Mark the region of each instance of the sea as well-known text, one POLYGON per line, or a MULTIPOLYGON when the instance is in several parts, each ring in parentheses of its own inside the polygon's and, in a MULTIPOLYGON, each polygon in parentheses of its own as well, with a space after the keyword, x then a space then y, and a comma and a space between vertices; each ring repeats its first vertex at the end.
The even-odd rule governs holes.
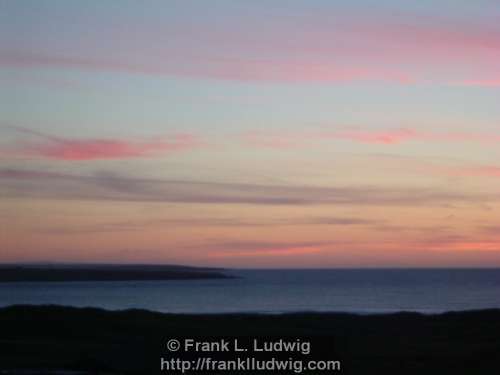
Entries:
POLYGON ((34 282, 0 283, 0 306, 19 304, 31 304, 42 305, 53 304, 84 307, 95 307, 113 310, 133 309, 145 309, 159 312, 201 314, 210 313, 251 313, 278 314, 292 312, 351 312, 365 314, 407 311, 425 313, 500 308, 500 269, 347 269, 241 270, 232 269, 223 271, 236 278, 228 279, 182 280, 162 281, 52 282, 34 282))

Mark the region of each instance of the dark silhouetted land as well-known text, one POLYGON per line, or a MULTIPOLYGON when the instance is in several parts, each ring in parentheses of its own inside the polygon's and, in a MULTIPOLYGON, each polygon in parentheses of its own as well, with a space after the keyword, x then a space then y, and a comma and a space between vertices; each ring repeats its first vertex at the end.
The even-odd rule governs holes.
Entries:
POLYGON ((45 281, 53 282, 62 281, 128 281, 151 280, 176 280, 199 279, 222 279, 231 277, 216 269, 168 265, 95 265, 58 265, 52 266, 48 265, 32 266, 5 266, 0 266, 0 282, 45 281))
POLYGON ((335 353, 342 361, 342 374, 497 374, 500 368, 500 310, 457 312, 435 315, 404 313, 381 315, 360 315, 336 313, 320 314, 316 313, 275 315, 234 314, 230 315, 176 315, 134 310, 112 312, 99 309, 50 306, 14 306, 0 309, 0 369, 40 368, 83 370, 96 374, 154 374, 159 372, 159 358, 165 351, 166 340, 177 337, 246 336, 314 336, 329 335, 335 338, 335 353))

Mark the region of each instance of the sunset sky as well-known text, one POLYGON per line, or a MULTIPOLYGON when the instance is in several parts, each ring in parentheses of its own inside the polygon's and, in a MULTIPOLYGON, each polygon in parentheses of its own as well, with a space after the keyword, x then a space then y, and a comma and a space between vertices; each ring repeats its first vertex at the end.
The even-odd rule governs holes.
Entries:
POLYGON ((0 262, 61 262, 168 263, 233 267, 341 267, 500 266, 500 0, 393 0, 211 1, 161 0, 136 1, 0 0, 0 262))

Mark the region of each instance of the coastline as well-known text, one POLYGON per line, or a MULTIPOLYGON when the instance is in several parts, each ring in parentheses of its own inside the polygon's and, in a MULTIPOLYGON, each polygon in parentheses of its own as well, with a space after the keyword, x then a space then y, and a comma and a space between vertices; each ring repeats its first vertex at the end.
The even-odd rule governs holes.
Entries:
POLYGON ((95 308, 80 308, 52 305, 41 306, 27 305, 17 305, 0 308, 0 370, 13 369, 60 369, 86 371, 90 373, 105 371, 110 374, 148 374, 159 373, 156 365, 167 338, 193 336, 213 337, 218 336, 297 336, 301 337, 328 336, 333 338, 336 352, 343 361, 345 372, 349 374, 425 373, 486 374, 500 368, 497 356, 500 345, 500 309, 451 312, 439 314, 424 314, 408 312, 385 314, 321 313, 254 314, 171 314, 140 310, 111 311, 95 308))
POLYGON ((200 268, 196 267, 180 266, 126 265, 70 265, 48 266, 30 266, 22 265, 12 266, 0 265, 0 282, 4 283, 27 282, 67 282, 90 281, 152 281, 175 280, 224 279, 231 279, 236 277, 223 273, 223 269, 200 268))

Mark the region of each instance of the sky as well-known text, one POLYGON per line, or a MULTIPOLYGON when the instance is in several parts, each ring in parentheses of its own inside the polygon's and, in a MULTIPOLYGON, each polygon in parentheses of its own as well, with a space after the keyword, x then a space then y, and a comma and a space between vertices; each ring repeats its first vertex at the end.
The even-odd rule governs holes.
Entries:
POLYGON ((281 1, 105 0, 0 0, 0 262, 166 263, 230 267, 499 267, 500 261, 500 2, 495 0, 300 0, 281 1))

